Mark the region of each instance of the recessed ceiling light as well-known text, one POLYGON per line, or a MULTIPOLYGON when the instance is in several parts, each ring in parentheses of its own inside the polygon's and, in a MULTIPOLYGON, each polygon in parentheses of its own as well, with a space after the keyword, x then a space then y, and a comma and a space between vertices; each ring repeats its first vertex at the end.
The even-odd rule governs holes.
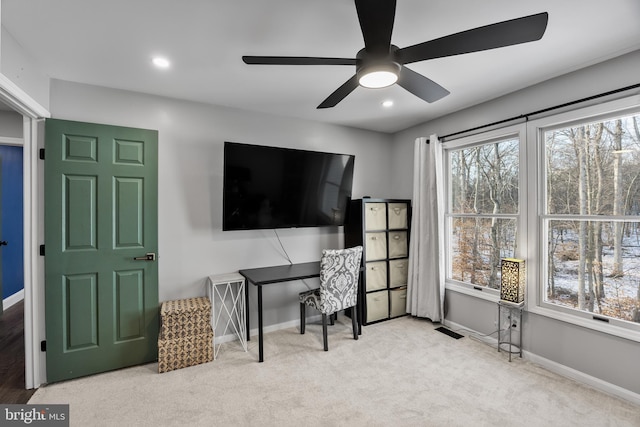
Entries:
POLYGON ((386 100, 382 102, 382 106, 388 108, 393 106, 394 104, 395 103, 391 100, 386 100))
POLYGON ((155 66, 159 68, 167 68, 170 66, 170 62, 165 58, 161 57, 154 57, 152 61, 155 66))

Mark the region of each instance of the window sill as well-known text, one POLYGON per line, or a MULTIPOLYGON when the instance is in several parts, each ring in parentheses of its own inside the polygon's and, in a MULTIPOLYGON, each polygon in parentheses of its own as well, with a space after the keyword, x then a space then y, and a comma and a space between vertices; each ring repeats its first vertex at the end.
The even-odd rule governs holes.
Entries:
POLYGON ((445 289, 459 293, 471 296, 488 301, 492 302, 497 303, 499 299, 499 292, 496 290, 488 288, 475 287, 468 284, 464 284, 460 282, 455 282, 447 281, 445 285, 445 289))

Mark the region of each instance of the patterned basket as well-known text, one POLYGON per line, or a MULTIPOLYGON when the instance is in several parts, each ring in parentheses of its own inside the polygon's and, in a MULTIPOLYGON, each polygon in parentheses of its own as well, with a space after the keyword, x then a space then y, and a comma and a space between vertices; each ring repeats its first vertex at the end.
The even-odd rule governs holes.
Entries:
POLYGON ((162 373, 191 366, 213 361, 213 332, 172 339, 160 339, 158 342, 158 372, 162 373))
POLYGON ((161 308, 161 330, 160 332, 162 339, 174 339, 187 336, 202 334, 211 331, 211 305, 209 299, 205 297, 192 298, 163 302, 161 308))
POLYGON ((161 327, 158 342, 158 371, 161 373, 212 361, 214 357, 213 348, 213 339, 214 335, 211 325, 211 305, 209 299, 205 297, 197 297, 163 302, 160 310, 161 318, 161 327))

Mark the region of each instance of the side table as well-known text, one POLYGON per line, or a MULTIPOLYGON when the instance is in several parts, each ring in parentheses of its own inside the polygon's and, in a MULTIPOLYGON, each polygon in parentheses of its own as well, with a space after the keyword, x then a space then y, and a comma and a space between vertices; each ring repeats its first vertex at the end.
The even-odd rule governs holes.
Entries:
POLYGON ((520 358, 522 358, 522 313, 524 306, 524 302, 517 304, 502 300, 499 300, 498 305, 498 352, 500 352, 502 345, 508 345, 508 351, 505 347, 501 349, 509 353, 509 362, 511 362, 512 354, 519 354, 520 358), (509 325, 507 329, 504 330, 500 328, 501 320, 501 315, 503 310, 507 310, 508 314, 509 325), (514 344, 512 335, 514 320, 517 322, 519 334, 517 344, 514 344), (503 338, 502 332, 507 332, 503 338), (517 317, 514 316, 515 313, 517 317))
POLYGON ((214 359, 217 357, 222 344, 221 341, 231 326, 245 352, 247 351, 246 321, 246 312, 245 289, 246 285, 245 278, 241 275, 237 273, 231 273, 229 274, 209 276, 207 282, 207 294, 211 301, 212 313, 211 320, 214 333, 214 341, 220 342, 214 348, 214 359), (226 321, 223 330, 222 323, 226 321))

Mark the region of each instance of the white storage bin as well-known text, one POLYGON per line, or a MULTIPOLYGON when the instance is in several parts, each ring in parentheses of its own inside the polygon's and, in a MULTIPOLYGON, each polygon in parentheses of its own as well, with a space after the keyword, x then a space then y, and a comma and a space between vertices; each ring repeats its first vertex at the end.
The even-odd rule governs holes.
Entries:
POLYGON ((390 317, 396 317, 404 315, 407 313, 406 308, 406 299, 407 297, 406 292, 406 288, 402 288, 396 289, 390 291, 391 306, 390 311, 390 317))
POLYGON ((376 232, 374 233, 365 233, 365 249, 366 261, 379 260, 387 258, 387 251, 386 232, 376 232))
POLYGON ((408 257, 408 250, 407 231, 389 231, 389 258, 393 258, 408 257))
POLYGON ((367 323, 379 320, 386 319, 389 317, 389 297, 387 291, 379 291, 366 294, 366 307, 367 311, 366 316, 366 321, 367 323))
POLYGON ((388 203, 388 217, 389 229, 403 229, 408 227, 408 205, 405 203, 388 203))
POLYGON ((398 287, 407 285, 408 271, 408 259, 402 259, 389 261, 389 275, 390 287, 398 287))
POLYGON ((366 291, 370 291, 382 289, 387 289, 387 265, 386 261, 381 261, 379 262, 372 262, 366 263, 366 291))
POLYGON ((386 223, 387 219, 386 216, 387 212, 385 203, 364 203, 365 211, 365 230, 382 230, 386 229, 386 223))

